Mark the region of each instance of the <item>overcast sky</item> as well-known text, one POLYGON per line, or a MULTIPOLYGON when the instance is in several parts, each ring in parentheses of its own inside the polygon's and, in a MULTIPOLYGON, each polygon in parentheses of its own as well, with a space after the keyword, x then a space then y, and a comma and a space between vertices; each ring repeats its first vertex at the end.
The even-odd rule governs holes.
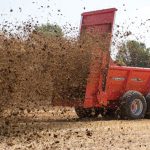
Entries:
POLYGON ((150 19, 150 0, 0 0, 0 13, 1 15, 0 20, 0 24, 4 24, 5 21, 11 22, 13 23, 30 20, 32 16, 36 22, 37 19, 40 23, 45 23, 49 22, 52 23, 56 23, 62 26, 66 24, 71 24, 72 26, 79 27, 80 25, 80 16, 82 12, 86 11, 97 10, 114 7, 118 9, 116 16, 116 19, 115 24, 117 24, 121 26, 120 30, 126 31, 129 30, 134 34, 128 38, 133 39, 137 37, 141 40, 139 41, 145 42, 148 47, 150 47, 150 21, 147 19, 150 19), (141 23, 144 23, 145 25, 141 25, 141 23))

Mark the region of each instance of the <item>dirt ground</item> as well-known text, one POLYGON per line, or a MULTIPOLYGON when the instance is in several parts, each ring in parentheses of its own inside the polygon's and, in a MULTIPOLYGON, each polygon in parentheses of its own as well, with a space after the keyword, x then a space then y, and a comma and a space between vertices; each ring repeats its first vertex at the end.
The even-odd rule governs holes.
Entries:
POLYGON ((7 109, 7 115, 5 114, 5 118, 1 118, 0 125, 0 150, 24 150, 28 149, 43 150, 53 150, 58 149, 63 150, 67 150, 74 149, 72 150, 82 149, 107 150, 122 150, 126 149, 137 150, 150 150, 150 120, 138 120, 134 121, 112 120, 105 120, 100 117, 95 120, 79 120, 76 115, 73 109, 67 108, 63 109, 54 107, 48 112, 39 110, 32 112, 25 109, 23 113, 9 112, 7 109))

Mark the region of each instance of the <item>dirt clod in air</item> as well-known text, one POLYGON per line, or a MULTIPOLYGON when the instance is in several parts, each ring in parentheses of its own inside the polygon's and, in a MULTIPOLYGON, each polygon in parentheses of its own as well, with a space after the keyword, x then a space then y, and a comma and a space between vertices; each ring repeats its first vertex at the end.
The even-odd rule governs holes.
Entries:
MULTIPOLYGON (((98 56, 96 51, 91 52, 95 48, 99 47, 99 43, 96 43, 94 48, 92 38, 82 40, 78 38, 74 39, 68 39, 64 37, 50 36, 48 37, 41 33, 37 32, 32 32, 27 39, 23 40, 18 37, 9 37, 1 36, 0 43, 1 43, 0 50, 0 95, 1 99, 0 100, 1 108, 6 107, 13 107, 18 108, 13 113, 13 116, 18 115, 23 111, 27 109, 29 113, 33 108, 45 110, 51 105, 52 101, 62 100, 63 101, 67 100, 71 101, 78 100, 83 100, 84 98, 87 80, 89 72, 89 68, 91 64, 91 59, 92 59, 98 56)), ((27 25, 25 29, 26 30, 30 29, 32 25, 27 25)))

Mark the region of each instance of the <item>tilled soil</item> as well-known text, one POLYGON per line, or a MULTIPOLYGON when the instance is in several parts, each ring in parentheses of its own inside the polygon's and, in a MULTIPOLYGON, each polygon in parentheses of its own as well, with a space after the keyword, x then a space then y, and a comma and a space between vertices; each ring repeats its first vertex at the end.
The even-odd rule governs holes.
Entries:
POLYGON ((122 150, 126 149, 137 150, 150 150, 150 120, 145 119, 143 120, 123 121, 125 120, 105 120, 100 117, 94 120, 89 120, 85 119, 83 120, 79 120, 75 113, 73 109, 67 108, 64 109, 55 107, 48 112, 43 111, 39 110, 33 112, 29 112, 25 110, 22 114, 16 114, 14 113, 10 115, 9 110, 6 117, 1 118, 0 125, 0 150, 6 149, 7 150, 14 150, 22 149, 20 150, 31 149, 42 150, 53 149, 58 149, 62 150, 71 149, 86 149, 111 150, 122 150))

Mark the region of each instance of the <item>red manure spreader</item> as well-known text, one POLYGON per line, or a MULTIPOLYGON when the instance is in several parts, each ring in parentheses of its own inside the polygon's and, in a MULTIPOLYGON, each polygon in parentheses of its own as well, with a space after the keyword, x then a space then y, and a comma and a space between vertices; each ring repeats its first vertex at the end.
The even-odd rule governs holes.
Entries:
POLYGON ((90 72, 87 81, 86 89, 85 98, 82 105, 75 105, 75 111, 79 118, 91 117, 97 117, 101 113, 102 116, 108 116, 112 117, 117 115, 121 118, 126 119, 140 119, 146 117, 150 117, 150 68, 129 67, 125 66, 119 66, 114 63, 110 57, 110 49, 112 33, 114 21, 115 14, 118 9, 112 8, 110 9, 100 10, 96 11, 88 12, 82 14, 81 29, 81 34, 87 32, 98 35, 103 38, 103 36, 107 37, 103 42, 108 43, 105 46, 105 50, 101 50, 101 47, 99 47, 100 59, 100 64, 98 61, 94 61, 90 68, 90 72), (105 35, 110 35, 106 36, 105 35))

